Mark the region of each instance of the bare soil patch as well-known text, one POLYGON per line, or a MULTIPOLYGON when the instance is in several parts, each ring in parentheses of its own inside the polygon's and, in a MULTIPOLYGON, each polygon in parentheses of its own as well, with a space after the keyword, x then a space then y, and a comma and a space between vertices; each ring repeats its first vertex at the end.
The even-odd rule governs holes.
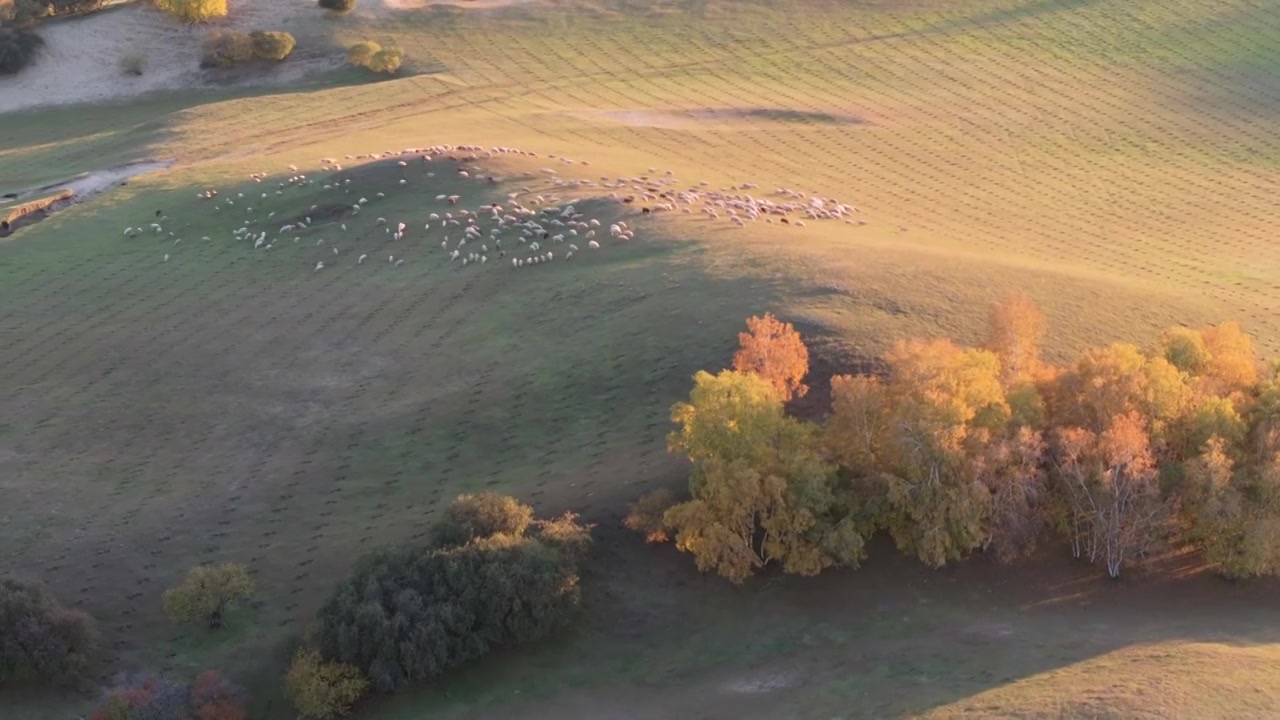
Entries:
POLYGON ((21 228, 44 219, 58 211, 124 184, 132 177, 171 166, 174 161, 146 161, 116 166, 99 171, 84 173, 69 180, 11 194, 17 199, 56 190, 56 194, 41 201, 32 201, 16 208, 5 217, 0 225, 0 237, 6 237, 21 228))

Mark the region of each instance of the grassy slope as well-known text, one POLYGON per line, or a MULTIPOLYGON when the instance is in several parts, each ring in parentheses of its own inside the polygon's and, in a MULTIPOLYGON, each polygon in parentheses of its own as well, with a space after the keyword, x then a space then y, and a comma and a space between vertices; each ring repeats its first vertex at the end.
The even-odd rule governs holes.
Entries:
MULTIPOLYGON (((0 247, 0 351, 11 387, 0 432, 5 496, 2 564, 45 579, 98 616, 122 662, 191 669, 217 663, 267 687, 289 640, 356 549, 418 533, 436 504, 461 490, 490 486, 524 495, 551 512, 573 507, 607 523, 642 487, 678 481, 680 468, 661 452, 667 405, 685 392, 691 371, 724 362, 742 317, 770 307, 802 322, 832 360, 873 354, 901 332, 975 337, 984 305, 1009 288, 1029 289, 1048 309, 1058 356, 1089 342, 1135 337, 1167 324, 1238 316, 1275 351, 1276 249, 1268 240, 1279 150, 1272 126, 1280 82, 1268 51, 1280 25, 1259 3, 980 3, 766 6, 699 2, 355 18, 344 32, 401 42, 420 63, 440 62, 443 72, 388 82, 246 98, 174 97, 110 112, 51 111, 6 117, 0 176, 17 187, 142 156, 175 156, 191 165, 60 215, 0 247), (832 194, 862 207, 870 225, 739 231, 685 218, 642 226, 643 244, 528 273, 450 273, 415 252, 397 274, 383 265, 312 273, 314 246, 264 256, 226 241, 232 224, 191 199, 196 187, 242 188, 242 173, 308 159, 440 141, 514 145, 591 160, 590 174, 632 175, 654 166, 717 184, 748 181, 832 194), (208 558, 250 561, 264 597, 219 643, 166 625, 155 597, 191 563, 208 558), (185 223, 183 244, 120 238, 118 229, 146 221, 156 206, 185 223), (710 108, 799 110, 785 119, 760 111, 713 123, 635 113, 710 108), (660 127, 636 126, 598 112, 611 108, 660 127)), ((1113 678, 1112 659, 1140 667, 1137 678, 1163 677, 1162 647, 1188 661, 1258 666, 1268 648, 1240 653, 1199 629, 1206 609, 1184 602, 1158 622, 1127 609, 1146 596, 1089 595, 1051 613, 1026 608, 1058 593, 1049 581, 1031 585, 1024 603, 1007 598, 1009 576, 978 568, 955 589, 933 575, 899 567, 743 595, 691 577, 684 560, 645 556, 616 537, 605 545, 586 628, 566 641, 472 671, 444 690, 387 704, 385 718, 416 718, 424 706, 445 717, 558 708, 568 717, 633 706, 638 718, 668 712, 885 716, 917 713, 1094 712, 1069 697, 1083 674, 1113 678), (757 694, 712 689, 774 664, 794 663, 810 683, 757 694), (1026 644, 990 640, 971 651, 963 627, 1007 621, 1026 644), (896 606, 917 607, 917 624, 897 619, 896 606), (1104 624, 1073 643, 1083 619, 1104 624)), ((422 177, 404 194, 388 168, 366 179, 391 194, 377 214, 422 218, 439 188, 422 177)), ((1236 617, 1224 638, 1257 640, 1260 611, 1253 595, 1222 600, 1236 617)), ((1146 711, 1153 700, 1138 687, 1113 683, 1096 702, 1146 711)), ((1249 698, 1223 685, 1199 716, 1247 714, 1249 698)), ((280 201, 280 218, 321 200, 297 192, 280 201)), ((61 717, 61 709, 31 702, 20 717, 61 717)), ((365 213, 363 245, 382 247, 365 213)))

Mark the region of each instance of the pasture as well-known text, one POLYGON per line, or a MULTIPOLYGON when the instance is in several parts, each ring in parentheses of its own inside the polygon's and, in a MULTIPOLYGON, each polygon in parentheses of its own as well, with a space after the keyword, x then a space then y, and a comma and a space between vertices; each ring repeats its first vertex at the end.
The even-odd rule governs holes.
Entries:
MULTIPOLYGON (((571 508, 599 525, 584 619, 568 637, 483 662, 435 688, 362 707, 360 717, 394 720, 428 717, 1247 717, 1274 710, 1274 584, 1235 586, 1198 575, 1190 559, 1167 557, 1146 575, 1108 584, 1056 551, 1010 569, 981 560, 931 573, 881 548, 862 571, 764 580, 739 590, 701 576, 669 547, 647 547, 617 527, 627 502, 649 488, 681 485, 686 469, 665 454, 668 406, 688 393, 691 373, 727 363, 744 318, 769 309, 796 323, 815 353, 815 388, 909 334, 976 340, 990 303, 1012 289, 1030 292, 1050 319, 1049 353, 1061 359, 1089 343, 1149 338, 1157 328, 1238 318, 1269 356, 1280 352, 1280 247, 1273 241, 1280 181, 1280 16, 1263 0, 947 0, 935 3, 564 0, 475 8, 371 1, 339 21, 292 1, 271 20, 326 47, 368 38, 405 47, 411 71, 381 82, 322 62, 296 83, 157 91, 93 107, 38 107, 25 101, 37 88, 0 79, 0 120, 0 195, 141 159, 176 162, 0 240, 0 569, 40 580, 99 619, 114 667, 223 668, 254 691, 256 717, 288 718, 277 676, 319 602, 363 550, 422 534, 435 508, 461 492, 495 488, 553 514, 571 508), (508 202, 508 193, 572 203, 589 217, 635 227, 635 240, 516 270, 507 259, 460 267, 439 247, 447 228, 423 229, 429 215, 508 202), (850 203, 859 223, 820 219, 799 227, 640 211, 599 185, 557 186, 545 166, 567 181, 674 176, 678 185, 781 200, 777 186, 850 203), (195 563, 245 561, 260 585, 259 600, 219 636, 175 627, 160 613, 159 594, 195 563), (439 143, 512 146, 540 153, 463 162, 410 160, 344 158, 439 143), (232 235, 249 217, 244 204, 212 210, 239 192, 255 202, 256 226, 279 244, 266 251, 232 235), (315 211, 343 207, 276 241, 277 228, 315 211), (315 183, 274 194, 292 162, 315 183), (154 221, 156 209, 168 217, 162 233, 121 234, 154 221), (392 241, 375 218, 408 224, 407 237, 392 241), (351 194, 321 187, 350 177, 351 194), (359 196, 371 201, 356 217, 346 209, 359 196), (320 169, 324 156, 339 158, 340 173, 320 169)), ((86 697, 13 696, 0 714, 20 720, 76 717, 86 697)), ((121 23, 151 11, 131 6, 65 24, 121 23)))

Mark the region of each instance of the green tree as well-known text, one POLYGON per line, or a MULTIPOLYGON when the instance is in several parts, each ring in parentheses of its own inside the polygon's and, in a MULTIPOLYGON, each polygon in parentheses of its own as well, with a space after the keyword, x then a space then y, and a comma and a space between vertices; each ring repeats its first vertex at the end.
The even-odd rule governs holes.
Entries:
POLYGON ((352 666, 365 673, 374 689, 390 692, 423 682, 498 648, 539 639, 567 625, 578 609, 580 597, 577 563, 555 542, 546 542, 534 535, 521 536, 498 534, 455 547, 409 546, 380 550, 360 560, 352 577, 340 585, 319 612, 318 643, 324 658, 352 666))
POLYGON ((68 609, 59 604, 50 591, 43 585, 26 583, 11 579, 0 579, 0 687, 15 685, 60 682, 72 679, 84 671, 98 646, 98 634, 91 618, 84 613, 68 609))
POLYGON ((223 628, 226 612, 240 602, 253 597, 254 583, 243 565, 228 562, 214 565, 204 565, 193 568, 180 585, 165 592, 162 597, 165 612, 174 620, 180 622, 204 622, 210 630, 223 628))
POLYGON ((301 717, 327 720, 347 714, 354 703, 367 691, 369 683, 357 668, 339 663, 324 661, 318 650, 304 647, 295 654, 285 678, 286 691, 301 717))
POLYGON ((1207 561, 1216 565, 1224 576, 1237 579, 1280 573, 1280 457, 1255 467, 1237 466, 1232 458, 1228 442, 1215 435, 1206 442, 1201 453, 1186 463, 1186 494, 1183 505, 1190 522, 1189 539, 1202 550, 1207 561))

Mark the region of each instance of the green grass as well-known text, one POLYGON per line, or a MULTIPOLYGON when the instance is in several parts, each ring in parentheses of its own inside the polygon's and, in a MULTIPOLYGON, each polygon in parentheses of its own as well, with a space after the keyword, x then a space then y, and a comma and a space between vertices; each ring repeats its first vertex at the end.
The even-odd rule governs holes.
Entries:
MULTIPOLYGON (((734 588, 695 575, 688 559, 618 534, 625 503, 650 487, 679 485, 685 468, 664 453, 668 406, 687 393, 692 372, 725 364, 746 316, 770 309, 800 325, 824 367, 847 367, 904 334, 977 338, 989 304, 1011 289, 1031 292, 1051 319, 1050 355, 1061 361, 1089 343, 1147 339, 1167 325, 1239 318, 1269 353, 1280 351, 1280 250, 1273 241, 1280 156, 1280 17, 1259 0, 875 2, 605 2, 471 12, 443 8, 322 20, 340 43, 362 38, 403 45, 419 73, 379 83, 345 70, 298 89, 183 93, 101 108, 50 109, 3 116, 0 174, 6 192, 137 159, 176 158, 175 169, 143 178, 0 241, 0 360, 6 368, 0 438, 0 569, 47 580, 63 598, 100 618, 111 659, 100 677, 119 667, 223 668, 252 687, 261 717, 288 718, 276 678, 312 612, 360 551, 422 534, 438 506, 460 492, 490 488, 519 495, 547 513, 575 509, 602 526, 583 622, 566 637, 489 660, 422 692, 368 704, 364 717, 656 717, 1160 716, 1243 717, 1265 708, 1272 643, 1264 588, 1234 590, 1209 581, 1138 578, 1117 588, 1077 577, 1084 594, 1046 606, 1080 570, 1050 558, 1011 572, 982 564, 931 574, 878 552, 867 570, 734 588), (493 257, 481 268, 449 267, 425 216, 453 209, 433 197, 457 191, 471 208, 529 184, 553 194, 542 165, 581 179, 672 170, 685 186, 758 183, 764 197, 779 185, 856 204, 867 225, 733 226, 691 215, 650 218, 600 199, 579 204, 604 223, 625 214, 638 240, 518 272, 493 257), (545 157, 488 163, 502 185, 455 179, 444 163, 353 167, 353 196, 310 186, 273 194, 288 162, 323 182, 317 158, 439 143, 520 146, 545 157), (221 638, 167 623, 158 596, 197 561, 245 561, 261 587, 260 599, 221 638), (318 203, 374 200, 343 232, 323 223, 264 253, 230 237, 246 214, 193 198, 203 188, 250 195, 273 229, 318 203), (123 227, 150 223, 159 207, 181 237, 122 237, 123 227), (1241 668, 1193 697, 1207 666, 1241 668), (407 221, 409 237, 391 242, 373 220, 407 221), (548 153, 590 161, 590 167, 559 165, 548 153)), ((19 696, 0 716, 65 718, 86 700, 19 696)))

